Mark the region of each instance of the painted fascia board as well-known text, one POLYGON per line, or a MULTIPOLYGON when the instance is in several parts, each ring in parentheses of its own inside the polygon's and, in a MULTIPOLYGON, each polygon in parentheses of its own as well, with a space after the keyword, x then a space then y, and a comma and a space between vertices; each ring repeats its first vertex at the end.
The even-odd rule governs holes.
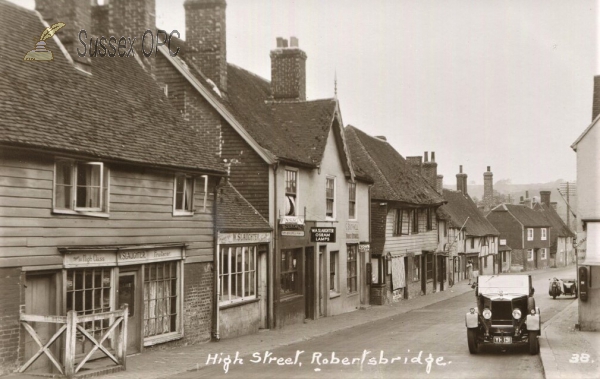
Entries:
POLYGON ((589 132, 596 124, 600 118, 600 115, 598 115, 592 122, 577 139, 570 147, 575 151, 577 151, 577 146, 579 143, 589 132))
POLYGON ((215 99, 213 94, 208 91, 205 87, 201 85, 195 77, 185 69, 179 59, 170 55, 168 48, 164 46, 157 47, 163 55, 184 77, 231 126, 255 151, 267 164, 274 164, 276 161, 275 157, 270 154, 255 141, 246 130, 228 110, 221 105, 219 101, 215 99))

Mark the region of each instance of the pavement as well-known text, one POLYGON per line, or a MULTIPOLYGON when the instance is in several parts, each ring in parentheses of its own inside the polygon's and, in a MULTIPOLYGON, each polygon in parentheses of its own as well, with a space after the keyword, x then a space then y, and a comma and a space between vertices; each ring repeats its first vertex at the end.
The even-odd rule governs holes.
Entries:
POLYGON ((559 379, 600 378, 600 332, 586 332, 580 331, 575 327, 578 320, 578 301, 573 301, 570 305, 542 325, 542 334, 540 340, 540 355, 543 365, 546 379, 559 379))
MULTIPOLYGON (((447 290, 384 306, 374 306, 343 314, 288 326, 282 329, 260 331, 259 333, 209 343, 171 348, 167 347, 148 349, 142 354, 127 357, 127 370, 101 376, 102 379, 146 379, 163 378, 184 372, 198 370, 205 366, 209 354, 239 352, 240 357, 258 351, 269 350, 322 336, 333 332, 384 319, 425 307, 463 294, 472 290, 465 279, 447 290)), ((570 378, 600 378, 600 333, 575 331, 577 319, 577 300, 567 307, 544 324, 540 341, 540 352, 546 379, 570 378)), ((12 374, 5 378, 18 379, 40 379, 40 375, 12 374)))

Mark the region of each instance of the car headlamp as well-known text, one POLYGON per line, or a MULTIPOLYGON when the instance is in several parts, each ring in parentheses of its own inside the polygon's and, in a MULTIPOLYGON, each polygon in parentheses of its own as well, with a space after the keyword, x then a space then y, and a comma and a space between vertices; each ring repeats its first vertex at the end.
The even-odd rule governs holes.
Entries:
POLYGON ((534 315, 536 314, 536 310, 535 309, 531 309, 531 314, 534 315))
POLYGON ((517 308, 513 310, 512 315, 515 319, 520 319, 522 315, 521 311, 519 311, 521 310, 517 308))
POLYGON ((482 314, 484 318, 489 320, 490 319, 492 314, 491 310, 486 308, 486 309, 483 310, 482 314))

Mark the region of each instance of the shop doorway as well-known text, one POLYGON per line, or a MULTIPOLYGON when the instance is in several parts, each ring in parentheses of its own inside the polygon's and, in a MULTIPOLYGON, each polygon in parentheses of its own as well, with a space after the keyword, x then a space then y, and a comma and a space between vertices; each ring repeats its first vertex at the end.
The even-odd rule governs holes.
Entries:
MULTIPOLYGON (((25 313, 35 315, 43 315, 45 316, 58 315, 56 300, 56 278, 54 274, 47 274, 33 275, 27 274, 25 285, 25 313)), ((27 372, 46 373, 51 373, 55 368, 46 354, 42 354, 28 369, 27 372)), ((43 322, 37 322, 34 329, 44 345, 53 335, 56 331, 56 324, 43 322)), ((40 348, 30 335, 26 332, 24 345, 25 351, 25 361, 29 360, 40 348)), ((50 349, 55 357, 59 357, 58 350, 59 341, 52 343, 50 349)))
POLYGON ((304 285, 305 289, 304 293, 305 301, 305 318, 310 319, 314 319, 315 297, 315 291, 314 284, 315 286, 314 253, 314 247, 305 247, 305 259, 304 266, 305 272, 304 285))
POLYGON ((141 308, 141 286, 139 283, 139 269, 133 270, 122 270, 119 274, 119 278, 117 298, 118 302, 117 307, 121 307, 124 303, 128 304, 129 316, 127 322, 127 355, 139 353, 141 350, 141 328, 143 310, 141 308))
POLYGON ((322 244, 319 248, 319 254, 318 277, 318 281, 319 291, 318 289, 319 297, 319 316, 324 318, 325 314, 325 298, 324 293, 326 292, 324 288, 325 284, 323 281, 323 278, 326 277, 325 269, 326 267, 324 261, 325 257, 327 253, 327 246, 322 244))

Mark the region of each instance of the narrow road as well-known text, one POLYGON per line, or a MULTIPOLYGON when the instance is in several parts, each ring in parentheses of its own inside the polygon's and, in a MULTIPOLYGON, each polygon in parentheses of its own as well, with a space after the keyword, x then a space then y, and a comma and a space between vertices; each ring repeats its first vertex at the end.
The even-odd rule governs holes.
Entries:
MULTIPOLYGON (((358 327, 335 332, 319 338, 235 359, 236 351, 223 351, 210 357, 198 357, 208 365, 197 371, 176 375, 176 378, 223 377, 234 378, 443 378, 512 378, 543 379, 543 369, 539 355, 529 355, 526 347, 514 348, 485 347, 478 355, 472 355, 468 352, 464 320, 465 314, 475 301, 474 292, 469 292, 460 296, 383 320, 368 322, 358 327), (229 355, 232 362, 225 360, 229 355)), ((543 323, 572 302, 574 297, 560 297, 554 300, 548 295, 548 279, 554 276, 563 278, 574 277, 575 269, 571 267, 567 269, 543 271, 533 274, 536 303, 541 309, 543 323)))

